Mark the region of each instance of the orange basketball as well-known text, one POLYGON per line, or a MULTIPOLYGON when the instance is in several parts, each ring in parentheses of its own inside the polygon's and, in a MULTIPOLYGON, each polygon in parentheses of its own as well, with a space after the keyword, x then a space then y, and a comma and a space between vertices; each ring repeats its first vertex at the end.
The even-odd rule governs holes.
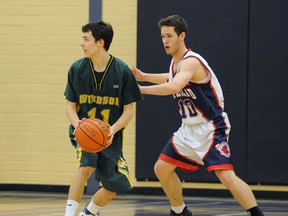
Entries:
POLYGON ((84 119, 78 126, 75 130, 75 134, 76 140, 80 147, 81 147, 86 151, 92 153, 96 153, 101 151, 107 147, 108 138, 109 130, 109 126, 101 120, 99 119, 84 119))

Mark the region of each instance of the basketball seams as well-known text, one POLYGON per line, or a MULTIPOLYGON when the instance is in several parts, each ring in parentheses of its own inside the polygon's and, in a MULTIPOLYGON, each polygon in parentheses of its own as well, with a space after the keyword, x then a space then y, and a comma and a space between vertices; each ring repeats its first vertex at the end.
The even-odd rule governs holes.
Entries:
MULTIPOLYGON (((88 152, 89 151, 94 151, 90 153, 95 153, 100 152, 97 150, 102 148, 100 147, 99 147, 95 149, 87 148, 89 147, 84 147, 83 144, 78 141, 77 140, 78 144, 82 147, 81 148, 88 152)), ((98 146, 102 146, 102 147, 104 146, 100 145, 98 146)))
MULTIPOLYGON (((98 142, 89 136, 89 134, 87 134, 80 126, 79 128, 86 136, 88 138, 92 141, 101 146, 103 147, 106 146, 98 142)), ((97 128, 99 129, 98 126, 97 128)), ((103 132, 102 135, 103 137, 103 132)), ((77 138, 76 137, 76 139, 77 139, 77 138)))
MULTIPOLYGON (((95 120, 96 121, 102 124, 103 123, 99 122, 96 118, 93 122, 93 120, 89 119, 87 120, 94 125, 94 126, 98 128, 99 132, 101 132, 101 134, 104 140, 105 140, 105 136, 102 130, 102 127, 98 127, 100 126, 94 123, 95 120)), ((100 143, 99 145, 101 145, 100 143)))
POLYGON ((76 140, 81 147, 88 152, 95 153, 99 152, 106 148, 108 139, 109 128, 102 120, 98 119, 85 119, 80 123, 76 129, 75 134, 76 140), (99 140, 100 138, 100 141, 96 141, 99 140), (91 148, 94 147, 96 148, 91 148))

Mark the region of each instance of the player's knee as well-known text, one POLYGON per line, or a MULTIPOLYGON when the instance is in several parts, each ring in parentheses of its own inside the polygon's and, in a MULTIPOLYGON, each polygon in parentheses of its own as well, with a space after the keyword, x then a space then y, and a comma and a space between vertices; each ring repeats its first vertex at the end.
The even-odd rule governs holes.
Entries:
POLYGON ((165 166, 166 163, 160 160, 159 160, 155 163, 154 167, 154 171, 155 175, 159 178, 164 178, 169 175, 170 172, 169 171, 167 168, 166 164, 165 166))
POLYGON ((79 171, 83 177, 87 178, 86 179, 90 178, 90 177, 94 170, 94 168, 89 166, 85 166, 87 167, 80 167, 79 171))
POLYGON ((161 170, 163 170, 161 167, 161 166, 158 161, 157 161, 154 166, 154 172, 157 177, 161 176, 161 170))
POLYGON ((104 188, 103 187, 103 191, 106 197, 107 198, 111 200, 118 194, 115 192, 110 191, 104 188))
POLYGON ((236 173, 232 170, 216 170, 215 173, 219 179, 225 186, 229 188, 229 185, 233 184, 233 183, 237 177, 235 174, 236 173))

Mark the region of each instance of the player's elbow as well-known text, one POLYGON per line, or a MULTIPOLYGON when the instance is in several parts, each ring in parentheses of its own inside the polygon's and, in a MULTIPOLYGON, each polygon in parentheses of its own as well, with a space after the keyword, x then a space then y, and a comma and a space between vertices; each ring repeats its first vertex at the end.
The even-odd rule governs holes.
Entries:
POLYGON ((173 85, 171 88, 171 92, 172 94, 176 94, 180 92, 182 89, 183 88, 177 85, 173 85))

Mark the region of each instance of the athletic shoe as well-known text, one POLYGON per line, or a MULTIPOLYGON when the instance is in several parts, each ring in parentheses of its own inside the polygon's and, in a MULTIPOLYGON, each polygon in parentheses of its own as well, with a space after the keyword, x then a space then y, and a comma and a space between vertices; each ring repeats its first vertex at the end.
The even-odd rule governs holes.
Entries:
POLYGON ((171 209, 170 212, 170 216, 195 216, 185 205, 185 207, 182 212, 183 213, 177 214, 171 209))
POLYGON ((83 211, 79 213, 79 216, 99 216, 100 215, 99 212, 95 214, 95 215, 90 212, 87 208, 87 205, 83 210, 83 211))

